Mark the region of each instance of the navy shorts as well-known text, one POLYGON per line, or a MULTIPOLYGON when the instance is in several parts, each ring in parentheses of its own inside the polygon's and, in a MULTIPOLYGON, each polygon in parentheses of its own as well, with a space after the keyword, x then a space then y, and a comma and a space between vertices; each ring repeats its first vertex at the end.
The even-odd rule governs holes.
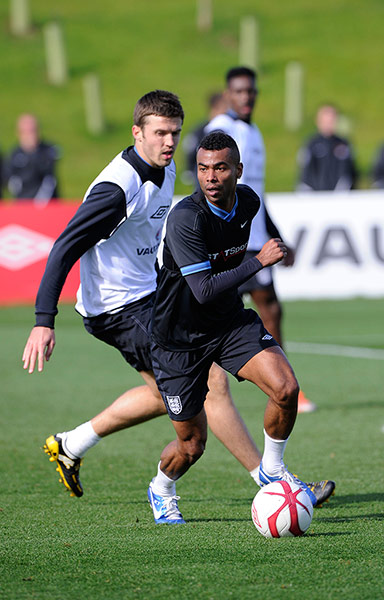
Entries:
POLYGON ((150 347, 149 325, 153 306, 154 294, 151 295, 132 303, 128 305, 118 312, 112 314, 104 313, 95 317, 82 317, 86 330, 98 339, 118 349, 128 363, 138 371, 152 371, 152 365, 150 347))
POLYGON ((207 384, 209 371, 213 362, 217 363, 224 369, 236 377, 240 381, 244 380, 236 374, 252 357, 267 348, 279 345, 265 328, 257 313, 251 309, 244 309, 236 319, 233 326, 217 340, 208 346, 188 351, 171 351, 163 349, 154 342, 152 344, 152 365, 158 387, 161 393, 169 415, 172 420, 179 421, 187 420, 197 415, 203 407, 208 390, 207 384))
MULTIPOLYGON (((262 290, 273 286, 272 267, 265 267, 245 282, 239 286, 238 290, 240 295, 250 293, 255 290, 262 290)), ((254 257, 258 251, 247 251, 243 260, 245 261, 250 258, 254 257)))

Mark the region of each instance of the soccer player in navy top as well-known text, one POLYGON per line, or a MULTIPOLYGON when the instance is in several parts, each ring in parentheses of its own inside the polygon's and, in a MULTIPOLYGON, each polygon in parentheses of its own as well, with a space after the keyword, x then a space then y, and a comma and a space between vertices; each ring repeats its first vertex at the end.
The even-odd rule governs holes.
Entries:
POLYGON ((201 189, 177 204, 168 217, 164 246, 163 265, 161 269, 152 316, 152 364, 158 386, 178 437, 163 450, 156 475, 148 487, 148 497, 157 523, 185 523, 178 508, 175 483, 203 454, 207 436, 207 422, 204 403, 207 392, 207 376, 212 363, 216 362, 240 381, 246 379, 257 385, 268 397, 264 418, 265 441, 263 458, 258 470, 258 481, 260 486, 279 479, 294 481, 305 490, 314 506, 318 499, 308 486, 288 471, 283 461, 284 450, 296 418, 299 386, 292 369, 283 351, 266 329, 255 311, 245 308, 237 290, 239 285, 260 270, 281 261, 287 253, 286 245, 278 238, 268 240, 257 255, 243 262, 252 220, 260 206, 259 198, 250 187, 236 184, 242 173, 239 151, 234 139, 221 132, 212 132, 201 141, 197 154, 198 179, 201 189))

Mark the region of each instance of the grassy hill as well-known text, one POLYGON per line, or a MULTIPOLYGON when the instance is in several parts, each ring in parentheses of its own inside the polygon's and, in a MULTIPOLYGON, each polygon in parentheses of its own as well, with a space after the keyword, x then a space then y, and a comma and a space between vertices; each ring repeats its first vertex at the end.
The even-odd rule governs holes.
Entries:
MULTIPOLYGON (((158 87, 172 90, 179 94, 186 112, 185 132, 205 117, 205 99, 209 93, 222 88, 224 71, 238 63, 239 21, 245 15, 256 15, 260 26, 262 57, 259 80, 261 91, 255 117, 264 134, 267 148, 267 191, 284 191, 293 189, 296 174, 295 155, 301 142, 313 129, 313 115, 319 102, 331 101, 339 105, 351 125, 351 135, 363 175, 361 186, 368 185, 367 173, 378 144, 384 139, 384 88, 382 84, 384 41, 382 30, 384 7, 382 0, 324 0, 320 5, 304 0, 294 0, 290 3, 247 0, 213 0, 214 14, 213 30, 206 34, 196 29, 196 0, 162 0, 147 0, 141 3, 116 0, 108 5, 102 0, 68 0, 53 7, 44 0, 30 0, 33 28, 25 38, 14 38, 9 31, 9 1, 0 4, 0 72, 2 84, 0 99, 0 145, 6 153, 15 142, 14 128, 17 116, 24 111, 34 112, 41 118, 44 137, 61 145, 60 177, 63 197, 79 198, 98 171, 121 149, 131 142, 131 119, 134 102, 145 92, 158 87), (283 124, 284 74, 287 61, 300 60, 306 71, 305 124, 295 133, 286 131, 283 124), (61 22, 65 37, 71 78, 66 85, 58 88, 47 84, 42 27, 53 19, 61 22), (97 73, 101 79, 105 112, 108 128, 102 136, 92 136, 86 131, 83 103, 82 78, 90 72, 97 73)), ((190 191, 178 179, 176 193, 190 191)), ((182 152, 178 151, 176 158, 180 173, 183 163, 182 152)))

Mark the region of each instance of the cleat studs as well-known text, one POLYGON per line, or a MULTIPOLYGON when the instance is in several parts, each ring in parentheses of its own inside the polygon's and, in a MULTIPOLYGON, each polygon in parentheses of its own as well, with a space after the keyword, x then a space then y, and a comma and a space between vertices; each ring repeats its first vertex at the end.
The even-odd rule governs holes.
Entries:
POLYGON ((49 462, 53 462, 56 460, 52 457, 51 456, 49 460, 51 461, 49 462))

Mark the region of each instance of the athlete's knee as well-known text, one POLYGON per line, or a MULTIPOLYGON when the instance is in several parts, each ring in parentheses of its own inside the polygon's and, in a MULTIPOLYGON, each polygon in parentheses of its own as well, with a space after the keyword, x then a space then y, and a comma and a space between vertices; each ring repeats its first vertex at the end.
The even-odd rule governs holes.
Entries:
POLYGON ((205 449, 206 443, 206 437, 204 436, 197 435, 188 440, 178 440, 179 451, 183 456, 185 461, 190 465, 194 464, 203 454, 205 449))
POLYGON ((281 408, 286 409, 290 409, 296 406, 298 397, 299 389, 299 385, 294 375, 292 375, 287 377, 281 378, 278 383, 273 390, 271 395, 271 399, 281 408))

